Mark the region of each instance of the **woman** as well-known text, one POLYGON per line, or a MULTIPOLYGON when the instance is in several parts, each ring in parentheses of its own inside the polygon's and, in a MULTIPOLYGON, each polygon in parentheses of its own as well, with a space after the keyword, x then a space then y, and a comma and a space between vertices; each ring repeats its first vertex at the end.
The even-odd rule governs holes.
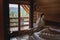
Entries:
POLYGON ((35 25, 33 30, 34 32, 39 31, 44 28, 45 23, 44 22, 44 13, 42 13, 39 17, 35 25))

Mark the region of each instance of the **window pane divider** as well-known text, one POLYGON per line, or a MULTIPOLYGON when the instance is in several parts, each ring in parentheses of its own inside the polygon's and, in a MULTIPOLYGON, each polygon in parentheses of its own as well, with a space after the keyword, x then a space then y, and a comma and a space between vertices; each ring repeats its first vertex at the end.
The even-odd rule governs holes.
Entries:
POLYGON ((18 28, 20 32, 20 4, 18 4, 18 28))

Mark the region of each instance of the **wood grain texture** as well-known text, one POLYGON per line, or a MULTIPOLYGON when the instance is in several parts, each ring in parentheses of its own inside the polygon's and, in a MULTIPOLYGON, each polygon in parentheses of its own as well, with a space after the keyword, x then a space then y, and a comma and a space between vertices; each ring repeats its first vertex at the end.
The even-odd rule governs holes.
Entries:
POLYGON ((48 20, 53 21, 60 22, 60 0, 35 0, 36 4, 36 10, 39 11, 46 13, 45 14, 45 19, 48 20))

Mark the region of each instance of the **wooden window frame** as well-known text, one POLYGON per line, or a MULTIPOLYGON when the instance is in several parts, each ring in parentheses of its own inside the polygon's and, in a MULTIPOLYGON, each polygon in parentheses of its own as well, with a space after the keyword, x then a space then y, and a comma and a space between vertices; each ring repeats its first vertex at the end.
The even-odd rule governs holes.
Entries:
MULTIPOLYGON (((31 5, 28 3, 23 3, 19 1, 21 3, 18 3, 10 1, 9 4, 17 4, 18 6, 18 31, 20 31, 20 5, 31 5)), ((31 28, 30 25, 31 24, 30 19, 30 14, 29 17, 29 28, 31 28)), ((30 11, 30 13, 31 13, 31 12, 30 11)))

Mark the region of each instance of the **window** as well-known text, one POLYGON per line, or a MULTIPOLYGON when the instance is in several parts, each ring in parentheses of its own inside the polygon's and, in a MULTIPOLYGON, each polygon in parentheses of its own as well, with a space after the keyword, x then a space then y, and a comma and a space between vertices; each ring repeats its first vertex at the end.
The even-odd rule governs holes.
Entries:
POLYGON ((14 31, 18 31, 18 5, 16 4, 9 4, 9 12, 10 24, 10 32, 12 33, 14 31))
POLYGON ((14 31, 19 31, 19 27, 20 29, 21 30, 29 30, 29 14, 30 8, 29 10, 29 5, 21 5, 18 6, 18 4, 9 4, 9 12, 10 24, 10 32, 12 33, 14 31), (19 15, 19 12, 20 12, 20 17, 19 17, 18 13, 19 15), (19 6, 20 6, 20 10, 19 7, 19 6), (19 11, 17 10, 19 10, 21 11, 19 11), (19 21, 19 19, 20 19, 20 20, 19 21), (19 23, 20 23, 20 24, 19 25, 19 23))
POLYGON ((20 5, 20 13, 21 21, 20 22, 21 24, 20 27, 21 25, 20 29, 23 30, 29 30, 29 7, 28 9, 27 5, 20 5))

